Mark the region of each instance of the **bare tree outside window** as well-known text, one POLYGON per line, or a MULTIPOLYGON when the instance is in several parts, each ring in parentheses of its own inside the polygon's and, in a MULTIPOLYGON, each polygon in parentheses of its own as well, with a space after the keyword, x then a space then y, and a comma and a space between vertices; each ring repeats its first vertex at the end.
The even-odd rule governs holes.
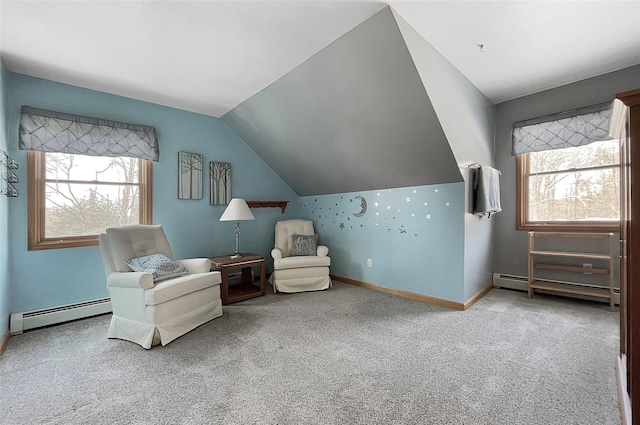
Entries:
POLYGON ((229 203, 231 199, 231 163, 223 162, 210 162, 211 187, 210 198, 210 205, 225 205, 229 203))
POLYGON ((126 157, 113 158, 105 157, 95 157, 58 153, 47 153, 45 167, 45 228, 44 237, 49 238, 59 238, 71 236, 84 236, 100 234, 108 227, 140 223, 139 168, 139 160, 126 157))
POLYGON ((200 154, 185 152, 179 152, 178 163, 178 199, 202 199, 203 156, 200 154))
POLYGON ((521 170, 523 181, 522 193, 525 197, 523 205, 526 219, 522 225, 544 223, 553 224, 610 223, 615 226, 620 216, 619 157, 619 144, 617 140, 608 140, 594 143, 584 146, 524 154, 523 166, 521 170))

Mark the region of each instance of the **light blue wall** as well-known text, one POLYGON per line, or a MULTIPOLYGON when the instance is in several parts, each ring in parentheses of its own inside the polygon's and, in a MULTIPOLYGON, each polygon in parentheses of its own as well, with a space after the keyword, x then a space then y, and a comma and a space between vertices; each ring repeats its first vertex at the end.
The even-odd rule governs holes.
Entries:
POLYGON ((382 286, 404 290, 456 302, 464 302, 463 274, 464 266, 464 183, 443 184, 303 197, 299 198, 301 218, 313 220, 315 229, 319 236, 319 243, 330 247, 331 269, 332 274, 382 286), (367 202, 366 213, 359 218, 354 215, 362 211, 363 199, 367 202), (367 268, 367 258, 373 259, 373 267, 367 268))
POLYGON ((210 161, 232 162, 232 195, 250 200, 291 200, 284 215, 277 209, 253 209, 256 221, 242 223, 241 249, 246 252, 255 252, 268 257, 273 245, 275 222, 280 219, 297 217, 298 197, 222 120, 202 115, 18 74, 7 72, 5 76, 7 88, 7 103, 6 116, 9 138, 7 142, 10 153, 20 164, 19 175, 21 197, 10 202, 9 213, 11 220, 8 243, 11 248, 11 312, 23 311, 99 298, 108 296, 98 247, 27 251, 26 152, 17 150, 18 125, 21 105, 152 126, 157 129, 161 152, 159 162, 153 164, 153 222, 163 225, 177 258, 218 255, 233 252, 235 242, 232 222, 218 222, 225 206, 211 206, 209 202, 208 165, 210 161), (177 158, 179 150, 204 154, 205 165, 203 200, 177 200, 177 158))
MULTIPOLYGON (((15 199, 10 199, 3 195, 0 195, 0 339, 3 336, 8 328, 8 324, 10 312, 10 293, 9 248, 8 216, 9 212, 9 202, 15 201, 15 199)), ((6 88, 6 74, 0 59, 0 150, 8 151, 7 140, 7 129, 5 125, 5 105, 7 89, 6 88)))

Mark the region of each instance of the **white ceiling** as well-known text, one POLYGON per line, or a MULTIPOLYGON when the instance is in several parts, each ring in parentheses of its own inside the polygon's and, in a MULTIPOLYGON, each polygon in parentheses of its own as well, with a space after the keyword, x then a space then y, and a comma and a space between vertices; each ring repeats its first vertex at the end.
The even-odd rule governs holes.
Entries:
MULTIPOLYGON (((197 1, 12 1, 0 0, 0 57, 5 68, 12 71, 219 117, 278 79, 384 7, 388 3, 376 1, 197 1)), ((621 1, 425 1, 388 1, 396 11, 488 97, 496 103, 640 63, 640 0, 621 1)))
POLYGON ((393 8, 488 97, 495 103, 501 102, 605 73, 640 64, 640 0, 625 1, 468 1, 436 2, 410 1, 390 2, 393 8), (479 48, 480 43, 484 45, 483 52, 479 48))

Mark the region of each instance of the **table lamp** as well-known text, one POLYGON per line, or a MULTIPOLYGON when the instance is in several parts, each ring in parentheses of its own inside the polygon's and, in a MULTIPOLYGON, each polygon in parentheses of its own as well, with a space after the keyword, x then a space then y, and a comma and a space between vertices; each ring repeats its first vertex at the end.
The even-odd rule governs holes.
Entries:
POLYGON ((243 256, 239 251, 239 239, 241 231, 240 225, 240 221, 255 220, 255 218, 249 208, 245 200, 240 198, 233 198, 230 202, 220 218, 219 221, 236 221, 235 234, 235 254, 231 255, 231 258, 239 258, 243 256))

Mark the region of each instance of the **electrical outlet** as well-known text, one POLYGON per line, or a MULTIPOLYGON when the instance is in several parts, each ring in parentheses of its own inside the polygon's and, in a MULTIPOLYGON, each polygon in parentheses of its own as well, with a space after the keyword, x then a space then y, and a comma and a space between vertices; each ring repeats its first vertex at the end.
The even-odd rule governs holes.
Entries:
POLYGON ((370 268, 372 267, 372 260, 373 259, 369 258, 367 260, 367 267, 370 268))

